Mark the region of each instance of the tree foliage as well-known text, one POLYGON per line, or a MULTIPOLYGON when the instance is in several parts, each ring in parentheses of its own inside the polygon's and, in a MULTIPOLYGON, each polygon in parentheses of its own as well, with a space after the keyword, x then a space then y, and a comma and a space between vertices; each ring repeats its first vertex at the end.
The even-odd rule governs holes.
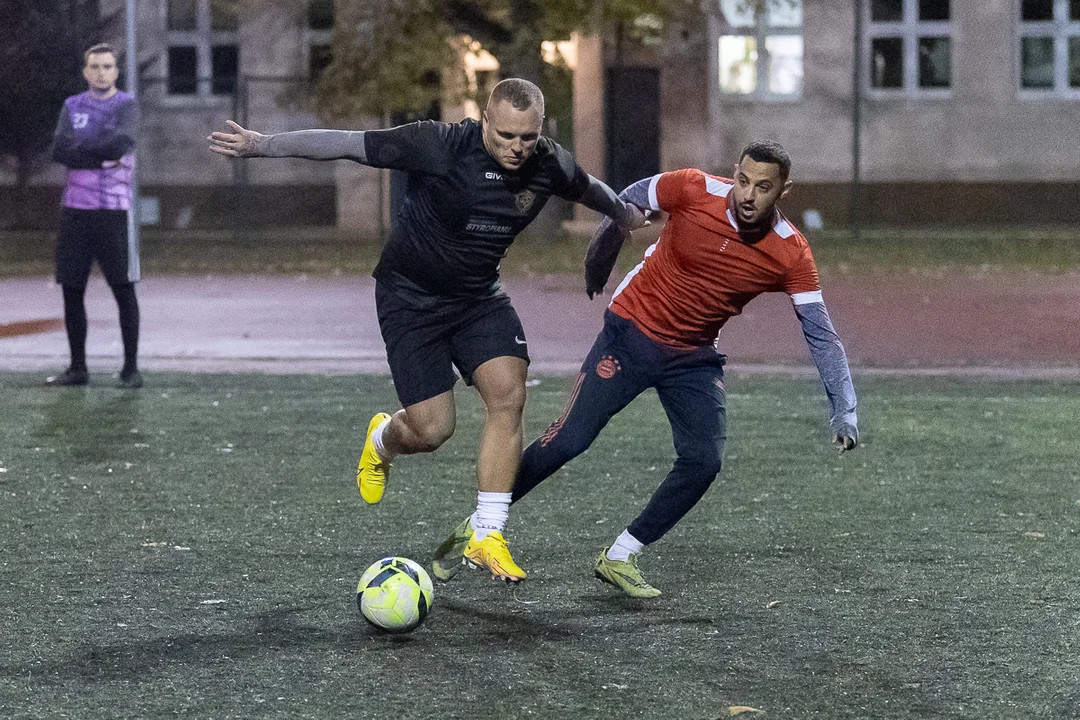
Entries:
POLYGON ((45 164, 45 152, 49 148, 60 107, 66 97, 84 90, 86 86, 81 74, 84 50, 96 41, 100 22, 98 2, 94 0, 3 0, 0 4, 0 17, 5 18, 0 34, 0 97, 0 155, 14 160, 17 185, 24 188, 31 176, 45 164))
POLYGON ((542 82, 546 72, 541 53, 541 41, 568 38, 573 31, 596 32, 611 24, 631 24, 645 16, 661 22, 697 6, 696 0, 368 0, 364 2, 337 2, 332 61, 313 93, 318 110, 333 117, 383 116, 392 112, 423 111, 439 98, 440 86, 432 80, 456 64, 455 39, 466 35, 478 41, 500 60, 500 74, 542 82))
POLYGON ((419 111, 427 108, 438 95, 438 72, 454 63, 455 51, 449 40, 453 35, 453 29, 441 12, 442 0, 374 0, 366 3, 339 3, 332 44, 334 60, 323 75, 314 95, 317 109, 323 114, 341 118, 375 115, 379 117, 402 111, 419 111))

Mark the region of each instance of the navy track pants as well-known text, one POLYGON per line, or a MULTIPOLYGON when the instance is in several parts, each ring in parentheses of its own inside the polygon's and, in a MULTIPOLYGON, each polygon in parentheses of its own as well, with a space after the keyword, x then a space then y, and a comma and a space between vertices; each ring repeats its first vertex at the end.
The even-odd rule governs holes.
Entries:
POLYGON ((726 432, 725 391, 723 381, 724 356, 710 346, 684 351, 655 342, 630 322, 607 309, 603 327, 591 349, 572 388, 565 412, 524 450, 512 493, 514 503, 590 446, 610 419, 644 391, 654 387, 671 424, 676 458, 672 468, 638 517, 627 528, 636 539, 647 545, 661 538, 698 502, 720 471, 726 432))

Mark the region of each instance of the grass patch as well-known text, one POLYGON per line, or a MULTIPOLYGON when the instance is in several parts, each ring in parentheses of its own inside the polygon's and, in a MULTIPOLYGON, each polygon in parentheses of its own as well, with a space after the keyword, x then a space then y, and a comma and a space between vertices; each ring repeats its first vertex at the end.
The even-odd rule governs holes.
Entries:
MULTIPOLYGON (((866 447, 840 458, 827 446, 822 393, 814 380, 731 376, 727 468, 691 516, 648 552, 641 565, 665 596, 652 603, 628 601, 591 579, 591 560, 635 515, 669 468, 670 432, 655 396, 642 397, 616 418, 591 450, 515 507, 508 532, 531 579, 514 591, 472 572, 437 590, 432 615, 421 629, 404 637, 378 635, 357 614, 352 591, 363 568, 385 553, 423 559, 474 503, 474 458, 482 411, 472 391, 459 391, 459 433, 436 454, 401 459, 384 502, 364 507, 351 472, 369 414, 394 405, 389 380, 378 377, 191 375, 155 373, 142 391, 41 388, 35 374, 0 374, 0 468, 0 610, 6 641, 0 653, 0 713, 7 717, 192 714, 200 717, 645 718, 721 718, 731 705, 751 705, 779 718, 1076 717, 1080 710, 1078 539, 1080 384, 864 377, 859 383, 866 447)), ((563 409, 567 379, 546 378, 530 392, 527 433, 534 436, 563 409)))
POLYGON ((941 229, 913 230, 879 229, 863 231, 858 238, 847 232, 824 232, 813 235, 810 239, 817 262, 824 267, 866 269, 927 268, 940 270, 982 268, 1024 268, 1052 272, 1080 269, 1080 229, 1070 228, 1025 230, 988 228, 983 230, 941 229))
MULTIPOLYGON (((916 231, 866 230, 857 238, 846 232, 821 232, 809 238, 819 265, 824 269, 871 271, 904 268, 948 270, 999 268, 1058 272, 1080 269, 1080 231, 1073 229, 1014 230, 1002 229, 970 230, 933 229, 916 231)), ((378 241, 329 228, 280 231, 226 232, 190 232, 145 230, 142 243, 142 265, 146 275, 283 273, 368 275, 376 264, 380 250, 378 241)), ((502 265, 504 275, 580 274, 588 238, 562 233, 553 240, 521 239, 513 245, 502 265)), ((8 233, 0 234, 0 277, 51 274, 53 239, 49 233, 8 233)), ((656 235, 655 229, 637 233, 622 251, 615 273, 617 277, 634 267, 656 235)))

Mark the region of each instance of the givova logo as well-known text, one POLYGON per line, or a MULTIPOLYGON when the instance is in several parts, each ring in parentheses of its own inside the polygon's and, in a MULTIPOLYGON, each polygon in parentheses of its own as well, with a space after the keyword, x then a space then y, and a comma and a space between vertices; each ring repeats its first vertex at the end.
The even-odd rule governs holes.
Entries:
POLYGON ((485 174, 485 179, 492 180, 502 180, 504 176, 500 173, 491 171, 487 171, 485 174))

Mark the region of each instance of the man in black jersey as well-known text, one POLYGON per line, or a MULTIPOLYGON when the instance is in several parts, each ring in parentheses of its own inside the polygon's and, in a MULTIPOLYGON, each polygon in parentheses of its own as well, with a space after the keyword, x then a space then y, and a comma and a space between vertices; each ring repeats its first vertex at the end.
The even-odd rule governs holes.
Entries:
POLYGON ((523 327, 499 281, 499 263, 514 239, 539 213, 553 194, 603 213, 628 231, 645 224, 640 209, 619 199, 611 189, 582 170, 567 151, 541 134, 545 99, 537 86, 520 78, 500 81, 492 91, 480 123, 470 119, 454 124, 425 121, 377 131, 310 130, 262 136, 229 121, 231 132, 212 132, 210 150, 232 157, 299 157, 317 160, 349 159, 373 167, 399 169, 409 173, 405 198, 375 271, 378 317, 397 394, 403 408, 392 415, 380 412, 371 418, 356 477, 362 498, 371 504, 380 501, 394 456, 435 451, 453 435, 456 419, 454 396, 455 366, 467 383, 475 385, 487 409, 477 464, 478 502, 463 560, 513 584, 527 575, 514 561, 502 533, 507 519, 513 483, 523 445, 522 428, 528 353, 523 327))

